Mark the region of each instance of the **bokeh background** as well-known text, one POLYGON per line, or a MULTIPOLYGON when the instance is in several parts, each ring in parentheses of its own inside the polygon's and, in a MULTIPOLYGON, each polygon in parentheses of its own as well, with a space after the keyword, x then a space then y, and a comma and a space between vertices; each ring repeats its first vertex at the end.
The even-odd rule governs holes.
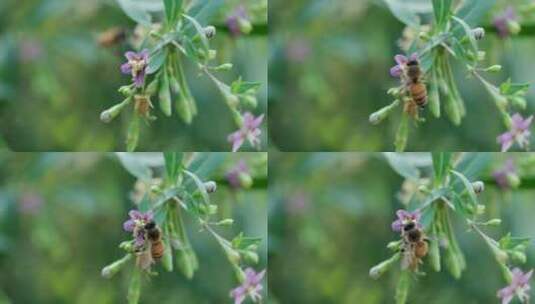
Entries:
MULTIPOLYGON (((104 48, 98 45, 97 38, 99 34, 113 27, 125 28, 129 37, 133 36, 135 23, 126 16, 114 0, 85 1, 81 0, 2 0, 0 7, 0 144, 15 151, 125 151, 127 115, 123 115, 110 124, 104 124, 99 119, 100 112, 123 100, 116 89, 130 81, 127 75, 122 75, 119 68, 124 61, 123 53, 131 48, 126 41, 110 48, 104 48)), ((188 126, 181 122, 177 115, 167 118, 157 111, 153 111, 159 119, 148 128, 143 123, 139 151, 158 151, 174 149, 189 151, 231 151, 226 136, 235 129, 230 113, 218 91, 208 79, 198 76, 198 70, 187 61, 186 70, 187 78, 200 110, 192 125, 188 126)), ((219 34, 212 41, 212 47, 219 51, 215 63, 231 62, 235 65, 233 71, 220 73, 221 79, 229 83, 241 76, 246 80, 261 82, 262 86, 258 97, 258 113, 266 113, 267 87, 267 12, 262 16, 256 13, 253 22, 255 28, 250 35, 231 37, 225 25, 226 18, 233 13, 236 7, 244 3, 259 5, 267 0, 211 0, 211 4, 219 8, 205 22, 218 26, 219 34)), ((162 4, 160 0, 135 0, 139 2, 162 4)))
MULTIPOLYGON (((294 1, 270 0, 269 108, 272 119, 269 127, 272 144, 283 151, 392 151, 395 133, 399 123, 400 107, 382 124, 373 127, 367 120, 371 113, 392 102, 386 91, 400 83, 389 75, 389 70, 394 64, 393 56, 401 53, 398 43, 404 32, 404 25, 395 18, 383 0, 298 0, 294 1)), ((426 112, 427 122, 417 128, 411 125, 407 151, 498 151, 496 136, 505 131, 499 119, 499 113, 485 89, 475 79, 468 79, 462 67, 454 66, 455 80, 467 105, 467 114, 460 127, 455 127, 444 115, 439 119, 434 119, 426 112)), ((480 25, 487 27, 487 35, 480 45, 487 53, 488 64, 502 64, 503 70, 497 75, 488 75, 495 84, 510 78, 514 81, 534 83, 535 79, 535 63, 531 58, 534 43, 533 26, 535 19, 522 19, 523 30, 520 35, 506 40, 499 39, 491 26, 494 15, 500 13, 506 5, 529 3, 522 0, 484 0, 479 2, 496 1, 495 6, 483 19, 480 25)), ((393 3, 418 12, 430 12, 431 0, 388 0, 393 3)), ((535 106, 533 86, 528 93, 528 107, 525 113, 532 113, 535 106)))
MULTIPOLYGON (((348 153, 271 153, 270 158, 269 173, 269 277, 271 303, 364 303, 369 304, 394 303, 395 288, 399 272, 395 266, 378 280, 373 280, 368 275, 370 268, 391 256, 391 251, 385 245, 399 237, 390 229, 397 210, 404 207, 402 203, 415 188, 391 168, 384 154, 348 153)), ((473 181, 479 179, 485 182, 486 188, 478 199, 486 208, 488 218, 502 218, 502 225, 498 227, 488 227, 483 230, 497 240, 509 231, 514 236, 535 237, 535 224, 532 219, 535 212, 534 198, 535 154, 503 154, 493 153, 471 154, 461 155, 466 161, 462 171, 473 181), (499 170, 508 158, 513 158, 522 182, 517 190, 503 190, 497 187, 492 175, 495 170, 499 170)), ((469 304, 498 303, 497 290, 505 286, 499 267, 488 247, 476 233, 467 231, 467 225, 455 215, 454 227, 460 246, 466 257, 468 266, 461 279, 457 281, 446 271, 436 273, 425 265, 422 270, 428 275, 419 279, 412 285, 407 303, 465 303, 469 304)), ((431 157, 429 153, 415 154, 407 153, 398 157, 422 170, 424 176, 429 176, 431 157)), ((527 271, 535 267, 535 245, 531 242, 528 251, 526 264, 521 267, 527 271)))
MULTIPOLYGON (((124 251, 118 248, 119 243, 132 237, 122 230, 122 224, 128 217, 127 212, 135 207, 130 199, 136 180, 122 166, 115 154, 80 153, 0 153, 0 304, 14 303, 125 303, 129 279, 129 267, 111 279, 103 279, 100 274, 102 267, 124 256, 124 251)), ((224 237, 231 238, 242 230, 246 236, 255 236, 263 238, 259 250, 260 262, 257 270, 267 268, 267 176, 267 155, 263 153, 220 154, 218 164, 201 175, 218 182, 218 191, 210 196, 219 208, 219 217, 234 217, 235 223, 232 227, 217 229, 224 237), (254 179, 252 188, 245 190, 231 190, 223 176, 241 160, 246 162, 254 179)), ((200 267, 193 279, 189 282, 179 271, 165 272, 158 264, 154 270, 159 272, 158 276, 142 283, 141 303, 230 303, 229 290, 237 285, 232 269, 219 245, 207 232, 201 232, 198 223, 185 213, 186 225, 192 244, 198 255, 200 267)), ((163 163, 162 154, 135 154, 139 161, 154 164, 163 163)))

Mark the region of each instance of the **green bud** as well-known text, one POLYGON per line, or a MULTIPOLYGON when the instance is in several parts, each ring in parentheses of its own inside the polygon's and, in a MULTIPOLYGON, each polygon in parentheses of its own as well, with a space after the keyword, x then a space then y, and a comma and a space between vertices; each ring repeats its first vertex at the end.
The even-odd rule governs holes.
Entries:
POLYGON ((400 246, 402 242, 400 241, 392 241, 387 244, 387 248, 390 250, 397 251, 400 249, 400 246))
POLYGON ((124 241, 120 243, 119 248, 120 248, 128 252, 133 252, 133 242, 131 241, 124 241))
POLYGON ((373 113, 369 116, 369 122, 374 125, 376 125, 383 121, 391 113, 393 109, 399 105, 399 100, 395 100, 393 103, 373 113))
POLYGON ((161 81, 159 93, 159 102, 161 111, 167 116, 171 116, 172 112, 172 106, 170 89, 169 84, 169 80, 167 74, 168 73, 163 73, 162 78, 161 76, 161 81))
POLYGON ((484 70, 484 71, 494 73, 500 72, 502 70, 502 66, 500 65, 493 65, 489 67, 484 70))
POLYGON ((213 204, 209 204, 207 209, 207 213, 211 215, 216 214, 218 210, 218 206, 213 204))
POLYGON ((243 18, 239 18, 238 23, 239 28, 241 32, 245 34, 249 34, 252 30, 253 27, 251 23, 248 19, 243 18))
POLYGON ((242 251, 242 255, 244 259, 247 263, 253 264, 257 264, 259 260, 258 254, 256 252, 252 251, 242 251))
POLYGON ((472 187, 475 193, 478 194, 482 193, 484 191, 485 187, 484 183, 481 181, 477 181, 472 183, 472 187))
POLYGON ((146 89, 146 94, 149 95, 154 95, 156 92, 158 88, 158 84, 159 84, 158 78, 155 78, 154 80, 150 82, 146 89))
POLYGON ((515 107, 523 110, 526 109, 527 105, 526 99, 522 97, 518 96, 512 96, 510 99, 513 106, 515 107))
POLYGON ((242 188, 247 189, 251 187, 253 183, 253 181, 252 177, 248 174, 244 172, 241 172, 238 177, 240 184, 242 188))
POLYGON ((130 85, 126 86, 121 86, 118 90, 118 92, 122 94, 127 97, 132 95, 134 92, 134 91, 130 85))
POLYGON ((217 54, 217 51, 216 50, 212 50, 212 49, 208 51, 208 60, 212 60, 216 58, 217 54))
POLYGON ((526 262, 527 258, 525 253, 520 251, 513 251, 511 253, 510 252, 512 260, 516 263, 518 263, 522 264, 526 262))
POLYGON ((513 20, 508 20, 507 25, 507 27, 509 31, 512 35, 516 35, 516 34, 520 33, 521 29, 521 27, 519 23, 517 21, 513 20))
POLYGON ((110 108, 102 112, 100 116, 100 120, 105 123, 110 123, 114 118, 118 116, 126 105, 129 104, 131 98, 128 98, 128 99, 118 104, 117 104, 110 108))
POLYGON ((483 224, 483 225, 492 226, 499 226, 501 223, 502 222, 501 219, 492 219, 484 223, 483 224))
POLYGON ((482 40, 484 38, 485 34, 485 30, 481 27, 477 27, 477 28, 472 29, 472 34, 474 38, 474 39, 478 40, 482 40))
POLYGON ((520 185, 521 181, 517 174, 513 174, 515 173, 511 173, 507 175, 507 179, 509 184, 511 187, 512 188, 516 188, 520 185))
POLYGON ((481 61, 485 60, 486 56, 486 52, 484 51, 478 51, 477 54, 477 60, 480 61, 481 61))
POLYGON ((161 260, 162 266, 166 271, 171 272, 173 271, 173 256, 172 249, 169 243, 167 242, 165 242, 165 246, 164 253, 161 260))
POLYGON ((141 271, 136 268, 131 275, 130 285, 129 285, 127 297, 128 304, 138 304, 139 302, 141 287, 141 271))
POLYGON ((244 95, 246 96, 242 96, 242 102, 244 107, 252 108, 256 108, 258 103, 257 102, 257 98, 253 95, 244 95))
POLYGON ((212 70, 217 71, 228 71, 232 69, 233 68, 233 64, 229 63, 225 63, 225 64, 220 65, 216 67, 213 67, 212 70))
POLYGON ((220 221, 216 224, 218 225, 223 226, 229 226, 233 225, 234 221, 233 219, 225 219, 220 221))
POLYGON ((121 270, 128 261, 132 258, 132 254, 126 254, 122 259, 118 260, 107 266, 102 269, 101 274, 103 277, 108 279, 112 277, 121 270))
POLYGON ((484 214, 486 210, 486 206, 481 204, 477 204, 476 209, 476 214, 480 215, 484 214))
POLYGON ((395 253, 390 259, 386 260, 375 266, 371 268, 369 272, 369 276, 374 279, 377 279, 387 271, 388 271, 393 264, 400 258, 400 253, 395 253))

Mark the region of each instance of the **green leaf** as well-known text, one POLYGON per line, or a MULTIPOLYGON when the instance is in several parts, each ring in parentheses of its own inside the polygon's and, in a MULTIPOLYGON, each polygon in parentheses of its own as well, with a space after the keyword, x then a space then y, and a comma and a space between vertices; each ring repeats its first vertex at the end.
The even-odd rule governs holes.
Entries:
POLYGON ((206 179, 215 171, 223 165, 228 156, 228 153, 218 152, 200 152, 196 154, 194 159, 189 166, 188 170, 195 174, 202 179, 206 179))
POLYGON ((409 8, 404 1, 394 0, 384 0, 393 15, 400 21, 406 25, 415 28, 419 28, 420 24, 420 19, 416 13, 409 8))
POLYGON ((164 4, 165 10, 166 19, 169 25, 174 26, 181 12, 182 8, 183 1, 181 0, 164 0, 164 4))
POLYGON ((129 17, 136 22, 145 26, 151 26, 152 19, 149 13, 136 3, 132 0, 117 0, 121 8, 125 13, 129 17))
POLYGON ((512 95, 516 95, 523 96, 528 92, 530 85, 529 83, 512 83, 510 79, 508 79, 508 80, 500 85, 500 92, 504 95, 510 96, 512 95))
POLYGON ((200 192, 203 200, 206 205, 209 205, 210 203, 210 199, 205 186, 198 176, 191 172, 187 170, 184 170, 184 173, 190 177, 194 182, 197 188, 200 192))
POLYGON ((127 135, 126 143, 128 152, 134 152, 138 144, 139 139, 140 127, 140 119, 138 115, 134 114, 129 124, 127 135))
POLYGON ((476 26, 480 23, 482 18, 491 10, 496 3, 496 0, 472 0, 463 2, 466 3, 459 10, 456 15, 460 18, 464 20, 465 22, 471 26, 476 26))
POLYGON ((128 290, 127 298, 128 304, 135 304, 139 303, 140 294, 141 286, 141 271, 139 268, 135 267, 132 272, 131 275, 130 282, 128 290))
POLYGON ((450 162, 451 162, 452 152, 433 152, 432 155, 434 173, 435 181, 435 185, 441 185, 446 177, 451 166, 450 162))
POLYGON ((194 18, 187 15, 183 15, 194 27, 201 40, 202 47, 205 54, 208 54, 209 50, 209 43, 207 38, 205 34, 204 33, 204 29, 202 25, 194 18))
MULTIPOLYGON (((463 153, 461 160, 455 168, 455 170, 462 173, 466 178, 470 180, 474 180, 478 177, 480 173, 491 165, 492 159, 492 153, 463 153)), ((458 180, 457 183, 461 183, 458 180)))
POLYGON ((453 16, 452 19, 458 23, 464 31, 464 35, 469 38, 471 49, 474 55, 478 53, 478 48, 476 40, 473 34, 472 33, 472 28, 463 20, 457 17, 453 16))
POLYGON ((116 154, 124 168, 131 174, 137 178, 144 181, 151 181, 152 177, 152 173, 151 169, 147 165, 140 162, 138 160, 135 156, 135 154, 122 152, 117 152, 116 154))
POLYGON ((390 152, 385 152, 383 154, 387 160, 392 169, 405 178, 414 180, 418 180, 420 177, 420 172, 417 167, 408 161, 402 154, 390 152))
POLYGON ((239 79, 235 81, 234 81, 231 86, 231 92, 235 94, 242 94, 247 93, 250 91, 254 92, 255 94, 261 85, 261 83, 257 82, 245 82, 240 79, 239 79))
POLYGON ((454 170, 450 170, 450 172, 454 174, 462 183, 468 194, 469 203, 474 207, 477 206, 477 196, 469 180, 461 173, 454 170))
POLYGON ((164 49, 159 48, 155 53, 151 55, 147 69, 147 74, 152 74, 160 69, 161 67, 164 63, 166 56, 166 52, 162 50, 164 49))
POLYGON ((433 0, 432 2, 435 19, 437 26, 442 30, 444 30, 447 23, 451 8, 452 0, 433 0))
POLYGON ((176 183, 176 181, 182 167, 183 153, 181 152, 164 152, 164 156, 166 172, 168 178, 172 183, 176 183))
POLYGON ((403 113, 400 124, 397 131, 394 146, 395 144, 396 152, 402 152, 405 150, 408 138, 409 128, 409 118, 408 114, 404 113, 403 113))

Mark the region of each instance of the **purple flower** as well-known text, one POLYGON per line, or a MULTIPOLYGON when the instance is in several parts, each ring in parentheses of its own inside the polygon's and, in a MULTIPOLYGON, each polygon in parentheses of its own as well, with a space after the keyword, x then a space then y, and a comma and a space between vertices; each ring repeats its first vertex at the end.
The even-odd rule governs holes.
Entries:
POLYGON ((37 214, 44 202, 43 198, 39 195, 35 193, 31 192, 25 192, 21 197, 19 202, 20 206, 20 212, 26 214, 37 214))
POLYGON ((250 18, 245 7, 242 5, 238 5, 234 10, 230 16, 226 19, 226 23, 229 30, 231 34, 235 37, 239 36, 243 33, 247 33, 251 31, 251 27, 250 18))
POLYGON ((521 303, 529 303, 529 294, 530 286, 528 283, 534 270, 524 273, 518 268, 512 269, 512 279, 510 284, 506 287, 498 291, 497 297, 502 299, 502 304, 508 304, 513 298, 516 294, 521 303))
POLYGON ((242 180, 243 180, 242 176, 250 176, 250 171, 245 161, 241 160, 232 168, 232 169, 227 172, 226 177, 227 180, 232 188, 237 189, 241 187, 242 187, 242 180))
POLYGON ((512 34, 516 34, 519 30, 519 26, 517 20, 518 16, 513 6, 509 6, 499 15, 495 16, 493 23, 497 30, 500 37, 505 38, 512 34))
POLYGON ((145 81, 146 72, 149 60, 149 50, 145 49, 138 53, 129 51, 124 54, 128 61, 121 66, 121 70, 123 74, 131 74, 133 80, 136 87, 142 87, 145 81))
POLYGON ((132 232, 135 239, 135 246, 143 246, 145 239, 145 232, 142 228, 149 222, 153 220, 153 214, 150 210, 146 213, 142 213, 136 210, 130 210, 129 215, 130 219, 129 219, 123 223, 123 229, 128 232, 132 232))
POLYGON ((512 182, 517 182, 518 180, 517 169, 512 159, 508 159, 503 167, 493 173, 493 176, 498 186, 503 189, 508 189, 512 187, 512 182))
POLYGON ((234 304, 241 304, 246 298, 248 295, 252 301, 256 303, 257 301, 262 299, 260 292, 263 288, 261 282, 265 274, 266 270, 257 273, 251 268, 247 268, 245 271, 245 280, 241 285, 234 289, 230 293, 230 297, 234 299, 234 304))
POLYGON ((505 152, 509 150, 515 141, 516 141, 521 148, 528 148, 529 142, 530 132, 529 128, 532 122, 533 116, 529 116, 527 119, 523 119, 520 114, 517 113, 512 116, 512 120, 511 129, 497 137, 497 142, 502 146, 501 151, 505 152))
POLYGON ((419 221, 421 217, 421 214, 419 210, 412 212, 411 212, 401 209, 396 212, 398 219, 393 222, 391 226, 393 231, 394 231, 398 232, 402 230, 403 226, 407 224, 412 222, 416 224, 417 227, 421 227, 419 221))
POLYGON ((395 61, 396 61, 397 65, 391 68, 390 71, 390 75, 393 77, 399 78, 401 76, 406 64, 410 61, 417 61, 419 60, 418 55, 417 53, 413 53, 409 58, 403 55, 399 54, 394 57, 395 61))
POLYGON ((259 148, 261 131, 259 128, 263 120, 264 115, 263 114, 255 118, 252 113, 246 112, 243 116, 243 125, 240 130, 230 134, 228 137, 228 141, 232 144, 232 151, 234 152, 238 151, 243 144, 246 138, 252 146, 259 148))

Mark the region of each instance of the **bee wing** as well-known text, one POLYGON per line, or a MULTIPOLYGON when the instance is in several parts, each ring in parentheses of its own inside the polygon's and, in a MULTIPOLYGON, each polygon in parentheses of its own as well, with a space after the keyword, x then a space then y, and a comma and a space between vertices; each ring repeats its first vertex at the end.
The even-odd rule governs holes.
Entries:
POLYGON ((136 265, 140 268, 144 270, 146 270, 150 268, 150 267, 154 262, 151 252, 151 248, 150 243, 145 250, 141 252, 137 255, 136 265))

